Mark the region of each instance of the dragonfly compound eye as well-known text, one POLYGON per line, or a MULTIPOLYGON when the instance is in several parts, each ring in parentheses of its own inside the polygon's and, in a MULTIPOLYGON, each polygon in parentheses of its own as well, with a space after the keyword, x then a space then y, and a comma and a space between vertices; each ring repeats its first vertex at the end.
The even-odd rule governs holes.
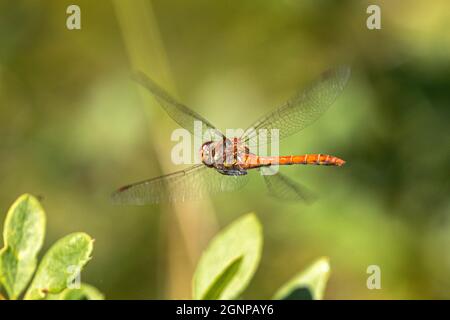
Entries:
POLYGON ((201 156, 201 160, 205 165, 210 166, 211 166, 213 162, 212 159, 210 145, 210 143, 207 143, 203 144, 200 152, 201 156))

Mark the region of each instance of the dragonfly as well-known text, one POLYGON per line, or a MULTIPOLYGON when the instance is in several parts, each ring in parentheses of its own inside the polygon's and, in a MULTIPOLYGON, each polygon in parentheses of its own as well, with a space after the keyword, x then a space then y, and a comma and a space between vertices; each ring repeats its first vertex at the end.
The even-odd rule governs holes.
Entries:
POLYGON ((142 72, 137 72, 134 76, 135 80, 148 90, 171 118, 182 127, 195 135, 193 121, 200 121, 203 130, 213 130, 219 138, 203 143, 199 152, 201 162, 183 170, 121 187, 112 194, 112 199, 115 204, 136 205, 154 204, 164 202, 179 202, 200 199, 208 195, 238 190, 248 182, 248 172, 255 169, 266 171, 263 176, 270 194, 278 199, 310 202, 314 197, 312 193, 302 185, 277 171, 273 171, 275 166, 292 165, 309 165, 342 166, 346 162, 335 156, 324 154, 311 154, 280 156, 263 156, 250 152, 249 145, 254 142, 261 129, 270 132, 276 128, 279 139, 283 139, 300 131, 313 123, 326 112, 343 90, 350 76, 350 66, 338 66, 322 73, 318 78, 279 107, 261 118, 252 125, 239 137, 226 137, 206 119, 183 104, 179 102, 142 72))

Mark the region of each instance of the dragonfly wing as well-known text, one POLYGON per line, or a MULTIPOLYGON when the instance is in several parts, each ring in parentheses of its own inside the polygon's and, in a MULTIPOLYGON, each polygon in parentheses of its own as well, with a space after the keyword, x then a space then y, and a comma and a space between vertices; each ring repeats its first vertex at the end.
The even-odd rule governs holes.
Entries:
POLYGON ((303 129, 315 121, 325 112, 338 96, 345 86, 350 76, 350 68, 347 66, 341 66, 324 72, 321 77, 280 107, 259 120, 245 132, 241 139, 246 142, 251 141, 258 135, 259 129, 268 129, 267 136, 269 142, 271 137, 270 132, 271 129, 279 129, 279 138, 281 139, 291 135, 303 129))
MULTIPOLYGON (((312 203, 316 198, 314 194, 308 189, 302 185, 296 182, 284 175, 279 172, 272 174, 275 172, 265 172, 270 174, 264 174, 263 177, 268 189, 270 195, 281 200, 294 201, 303 201, 307 203, 312 203)), ((263 168, 263 170, 274 170, 269 168, 263 168)))
POLYGON ((201 138, 203 137, 203 133, 210 129, 211 135, 216 135, 222 138, 223 136, 218 129, 217 129, 207 120, 200 115, 190 109, 186 106, 180 103, 162 88, 158 86, 155 82, 142 72, 138 71, 133 75, 133 79, 149 90, 158 102, 172 119, 182 127, 194 134, 194 121, 200 121, 202 125, 201 132, 199 132, 201 138))
POLYGON ((247 176, 229 176, 220 174, 216 170, 200 164, 191 167, 185 170, 179 171, 166 175, 129 185, 121 188, 112 194, 112 199, 115 204, 128 204, 141 205, 164 202, 182 202, 188 200, 193 200, 200 199, 207 195, 216 193, 236 190, 244 186, 248 180, 247 176))

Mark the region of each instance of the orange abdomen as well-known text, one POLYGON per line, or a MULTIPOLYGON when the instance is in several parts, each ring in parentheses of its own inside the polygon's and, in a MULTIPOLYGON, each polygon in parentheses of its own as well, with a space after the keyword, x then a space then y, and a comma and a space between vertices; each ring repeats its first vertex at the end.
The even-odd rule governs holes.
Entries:
POLYGON ((274 165, 293 165, 291 164, 325 165, 342 166, 346 162, 341 159, 334 156, 323 154, 308 154, 310 155, 277 156, 248 156, 247 162, 250 168, 254 168, 263 166, 274 165))

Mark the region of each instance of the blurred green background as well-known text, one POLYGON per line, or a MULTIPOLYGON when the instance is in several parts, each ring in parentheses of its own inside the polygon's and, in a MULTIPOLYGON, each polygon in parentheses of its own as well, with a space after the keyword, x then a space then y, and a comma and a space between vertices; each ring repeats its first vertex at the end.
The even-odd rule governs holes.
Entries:
POLYGON ((450 200, 449 196, 450 148, 449 108, 450 104, 450 5, 448 1, 334 1, 318 0, 251 1, 161 0, 33 1, 1 0, 0 9, 0 220, 14 200, 25 191, 42 196, 48 219, 46 247, 70 231, 86 231, 96 239, 93 259, 82 274, 82 280, 98 287, 108 298, 139 299, 189 298, 192 273, 201 252, 217 230, 243 214, 254 210, 263 223, 265 240, 262 262, 244 298, 270 298, 278 287, 313 260, 321 256, 330 256, 332 272, 325 299, 367 299, 450 298, 450 200), (184 102, 219 127, 245 127, 281 103, 324 70, 343 63, 351 63, 353 74, 342 96, 318 122, 281 143, 281 154, 324 153, 336 155, 348 161, 343 168, 291 166, 281 171, 315 191, 320 199, 312 205, 283 203, 267 196, 266 188, 256 174, 249 185, 239 192, 218 195, 200 202, 140 207, 112 206, 108 195, 120 185, 181 169, 170 163, 170 132, 177 126, 130 77, 131 69, 140 68, 184 102), (81 6, 82 29, 70 31, 66 29, 66 9, 71 3, 81 6), (366 29, 367 5, 378 4, 382 10, 382 30, 366 29), (380 265, 382 290, 367 290, 367 268, 371 264, 380 265))

